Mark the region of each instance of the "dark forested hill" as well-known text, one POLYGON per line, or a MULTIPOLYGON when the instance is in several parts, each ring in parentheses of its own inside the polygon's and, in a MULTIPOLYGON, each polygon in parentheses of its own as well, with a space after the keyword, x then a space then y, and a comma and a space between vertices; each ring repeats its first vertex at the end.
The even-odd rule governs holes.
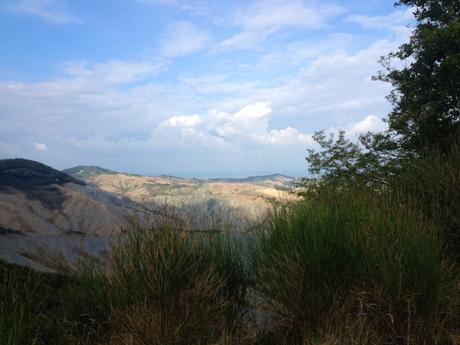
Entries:
POLYGON ((62 185, 66 183, 73 183, 83 185, 86 183, 67 174, 35 161, 24 159, 6 159, 4 160, 0 160, 0 188, 12 187, 21 190, 27 190, 33 188, 37 188, 54 184, 62 185))

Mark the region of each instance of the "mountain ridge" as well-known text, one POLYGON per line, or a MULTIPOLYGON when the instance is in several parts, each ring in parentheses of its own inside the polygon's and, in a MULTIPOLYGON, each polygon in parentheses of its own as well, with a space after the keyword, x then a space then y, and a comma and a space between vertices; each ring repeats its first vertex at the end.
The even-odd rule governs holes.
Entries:
POLYGON ((150 175, 151 174, 146 175, 134 173, 116 171, 98 166, 90 165, 79 165, 74 167, 63 169, 62 172, 74 177, 88 178, 100 174, 120 174, 132 176, 151 177, 160 177, 186 180, 207 181, 220 181, 241 183, 250 182, 279 178, 283 178, 296 180, 298 178, 284 174, 277 173, 262 175, 252 175, 245 177, 211 177, 207 178, 187 177, 182 177, 168 174, 150 175))

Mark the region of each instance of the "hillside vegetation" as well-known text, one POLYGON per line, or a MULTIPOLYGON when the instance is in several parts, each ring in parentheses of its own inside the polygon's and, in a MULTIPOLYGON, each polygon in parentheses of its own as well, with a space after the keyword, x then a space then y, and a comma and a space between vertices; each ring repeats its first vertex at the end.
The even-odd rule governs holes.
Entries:
POLYGON ((29 190, 33 188, 37 188, 54 184, 62 185, 66 183, 73 183, 83 185, 86 183, 81 180, 77 179, 69 175, 49 167, 38 162, 24 159, 6 159, 4 160, 0 160, 0 188, 6 188, 11 187, 23 190, 29 190))
POLYGON ((184 232, 173 218, 164 218, 163 223, 149 227, 133 222, 122 241, 115 246, 106 266, 89 261, 76 275, 61 276, 61 284, 55 285, 53 277, 10 266, 3 270, 0 330, 4 344, 28 344, 31 338, 38 344, 227 344, 456 344, 459 328, 459 281, 456 267, 445 253, 435 225, 421 214, 415 204, 405 205, 393 194, 376 195, 367 191, 355 191, 341 194, 323 192, 322 197, 280 205, 260 228, 251 234, 235 235, 228 233, 184 232))

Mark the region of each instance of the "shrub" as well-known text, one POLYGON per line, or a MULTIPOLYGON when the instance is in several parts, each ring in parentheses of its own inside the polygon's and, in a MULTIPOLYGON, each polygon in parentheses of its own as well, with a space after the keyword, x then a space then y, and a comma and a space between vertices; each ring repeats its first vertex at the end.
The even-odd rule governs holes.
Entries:
POLYGON ((400 196, 408 202, 415 204, 431 220, 436 224, 439 230, 448 254, 456 260, 459 261, 460 245, 460 210, 459 206, 460 202, 460 160, 459 137, 456 141, 452 141, 449 153, 444 153, 436 149, 429 150, 416 159, 412 159, 406 163, 402 174, 397 176, 392 179, 390 185, 394 190, 399 191, 400 196))
POLYGON ((457 304, 446 296, 455 297, 456 287, 451 269, 442 261, 439 242, 433 229, 408 205, 400 205, 399 201, 388 195, 378 195, 364 191, 344 192, 337 194, 323 193, 320 198, 287 204, 276 209, 272 215, 265 230, 260 232, 257 249, 253 255, 257 273, 256 288, 264 299, 265 306, 274 316, 275 335, 296 343, 311 343, 315 338, 322 339, 327 335, 354 343, 436 343, 446 332, 446 324, 452 320, 450 306, 457 304))
POLYGON ((106 292, 110 307, 111 318, 117 330, 115 336, 130 340, 132 344, 206 344, 217 341, 221 337, 234 331, 244 307, 244 298, 247 275, 245 264, 235 241, 220 234, 208 234, 178 231, 171 223, 148 228, 135 223, 123 241, 114 248, 112 260, 104 274, 106 281, 106 292))

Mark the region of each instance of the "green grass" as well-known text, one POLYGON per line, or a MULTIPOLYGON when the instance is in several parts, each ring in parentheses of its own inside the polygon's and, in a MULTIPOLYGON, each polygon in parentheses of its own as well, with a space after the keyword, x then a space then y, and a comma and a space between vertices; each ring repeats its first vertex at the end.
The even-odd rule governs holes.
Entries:
POLYGON ((62 302, 65 298, 61 294, 72 280, 68 277, 54 274, 39 273, 29 269, 5 264, 0 261, 0 345, 62 344, 64 340, 64 325, 59 315, 64 306, 62 302))
POLYGON ((361 192, 324 195, 318 199, 284 205, 275 209, 266 228, 260 232, 258 245, 253 254, 257 275, 255 288, 263 298, 262 306, 274 316, 274 335, 298 344, 313 343, 314 339, 336 338, 343 341, 344 333, 350 343, 364 344, 371 343, 416 343, 435 344, 441 339, 447 339, 452 318, 452 306, 458 306, 456 280, 452 269, 442 260, 441 247, 434 230, 420 219, 420 214, 407 205, 401 206, 395 198, 375 195, 361 192))
POLYGON ((125 239, 113 248, 112 258, 104 269, 98 268, 87 270, 83 276, 85 289, 93 293, 97 314, 91 318, 100 320, 86 329, 91 338, 105 344, 205 344, 218 343, 223 338, 234 337, 240 327, 241 317, 245 309, 245 295, 248 282, 248 270, 239 249, 239 240, 224 234, 210 234, 179 231, 172 222, 146 228, 134 222, 125 239), (105 324, 102 330, 95 328, 105 324))
POLYGON ((451 149, 448 154, 433 149, 425 153, 416 159, 413 159, 406 163, 405 168, 403 173, 395 177, 391 182, 391 187, 395 189, 399 195, 401 199, 415 204, 429 219, 435 223, 439 231, 440 237, 443 241, 444 246, 451 257, 460 262, 460 157, 460 137, 451 144, 451 149))

